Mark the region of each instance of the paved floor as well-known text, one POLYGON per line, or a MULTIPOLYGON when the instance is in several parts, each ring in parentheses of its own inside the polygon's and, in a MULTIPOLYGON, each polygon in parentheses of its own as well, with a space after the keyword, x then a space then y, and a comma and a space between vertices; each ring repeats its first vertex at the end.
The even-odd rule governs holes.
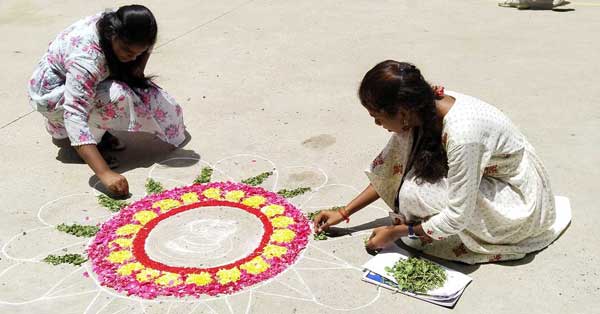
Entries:
MULTIPOLYGON (((266 183, 272 189, 302 183, 320 187, 302 209, 344 203, 368 182, 361 172, 387 140, 388 134, 375 126, 356 98, 357 85, 363 74, 376 63, 387 58, 415 62, 433 83, 487 100, 505 111, 521 128, 541 155, 553 180, 554 193, 570 197, 573 210, 573 223, 564 235, 548 249, 515 263, 490 264, 473 267, 449 264, 474 278, 453 313, 597 313, 600 306, 600 275, 598 194, 600 129, 598 39, 600 31, 600 0, 573 1, 561 11, 524 11, 502 8, 487 0, 444 1, 234 0, 230 1, 139 1, 151 8, 159 21, 160 37, 148 68, 183 107, 191 142, 183 149, 172 151, 151 137, 125 137, 129 150, 118 155, 135 197, 141 197, 146 176, 153 176, 170 186, 192 180, 201 165, 193 159, 221 165, 235 180, 275 166, 281 179, 266 183), (258 160, 252 169, 247 167, 248 160, 258 160)), ((370 257, 361 248, 363 232, 331 241, 312 242, 296 269, 256 289, 227 298, 197 302, 193 300, 150 302, 127 299, 100 289, 75 266, 49 266, 38 261, 52 251, 82 252, 86 244, 51 227, 63 222, 84 220, 96 210, 94 198, 96 180, 86 166, 76 162, 70 151, 56 149, 43 129, 41 115, 31 112, 25 92, 26 82, 49 41, 62 29, 79 18, 116 4, 111 1, 77 1, 5 0, 0 2, 0 69, 0 103, 4 111, 0 118, 0 206, 3 217, 0 221, 0 313, 270 313, 441 313, 450 311, 401 295, 379 290, 359 280, 359 266, 370 257)), ((386 215, 382 202, 353 217, 353 224, 361 224, 386 215)), ((106 211, 92 218, 106 221, 106 211)))

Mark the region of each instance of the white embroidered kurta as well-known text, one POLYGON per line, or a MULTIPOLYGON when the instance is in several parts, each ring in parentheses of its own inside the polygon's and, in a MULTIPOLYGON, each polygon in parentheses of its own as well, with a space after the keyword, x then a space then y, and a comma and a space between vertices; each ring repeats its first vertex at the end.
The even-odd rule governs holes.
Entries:
POLYGON ((50 44, 46 53, 41 59, 30 80, 28 90, 31 105, 47 119, 46 126, 49 133, 56 139, 69 138, 72 145, 97 144, 106 130, 139 131, 152 133, 164 141, 177 146, 185 140, 182 110, 172 97, 155 84, 145 88, 131 88, 124 83, 111 80, 105 56, 100 46, 96 25, 101 13, 78 21, 59 34, 50 44))
POLYGON ((447 177, 435 183, 421 183, 415 178, 413 169, 405 169, 410 159, 413 140, 412 134, 394 134, 385 149, 373 162, 367 174, 375 188, 387 204, 394 208, 398 196, 398 212, 409 222, 422 222, 423 228, 435 241, 431 244, 422 246, 419 240, 402 239, 406 244, 438 257, 470 263, 477 263, 521 258, 527 253, 539 250, 547 246, 558 237, 570 222, 570 213, 558 215, 548 176, 534 150, 525 137, 501 111, 478 99, 455 92, 446 92, 457 100, 443 120, 442 140, 447 153, 449 170, 447 177))

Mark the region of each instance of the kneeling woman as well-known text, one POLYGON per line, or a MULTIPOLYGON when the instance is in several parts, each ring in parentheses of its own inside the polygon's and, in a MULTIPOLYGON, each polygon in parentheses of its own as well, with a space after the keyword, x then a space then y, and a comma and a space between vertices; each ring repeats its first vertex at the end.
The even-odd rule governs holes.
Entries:
POLYGON ((107 130, 138 131, 153 133, 162 140, 178 147, 185 139, 182 110, 172 97, 144 76, 144 70, 157 36, 157 26, 154 16, 146 7, 139 5, 128 5, 117 10, 85 18, 62 31, 51 44, 39 63, 30 81, 28 90, 31 105, 46 118, 46 128, 54 140, 63 140, 70 143, 108 189, 115 194, 128 194, 128 184, 126 178, 110 169, 117 166, 115 160, 104 160, 98 148, 119 150, 124 148, 117 138, 109 134, 107 130))
POLYGON ((570 220, 570 213, 558 213, 548 177, 540 160, 526 138, 500 110, 476 98, 455 92, 445 92, 440 88, 432 88, 425 80, 418 69, 410 64, 388 60, 377 65, 365 74, 359 89, 359 96, 362 104, 373 118, 376 124, 393 133, 389 143, 372 163, 367 173, 371 184, 342 210, 323 212, 314 218, 315 230, 321 231, 346 219, 355 212, 381 197, 396 213, 394 225, 375 228, 366 246, 373 250, 381 249, 399 239, 408 245, 437 257, 471 264, 484 262, 519 259, 528 253, 542 249, 554 241, 567 226, 570 220))

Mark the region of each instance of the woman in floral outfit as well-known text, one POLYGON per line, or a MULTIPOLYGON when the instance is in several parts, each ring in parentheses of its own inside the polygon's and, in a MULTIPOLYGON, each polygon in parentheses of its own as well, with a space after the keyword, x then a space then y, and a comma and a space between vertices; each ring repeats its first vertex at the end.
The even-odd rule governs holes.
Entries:
POLYGON ((28 89, 31 105, 46 118, 46 129, 55 141, 69 142, 109 190, 118 195, 128 195, 128 184, 126 178, 110 169, 118 166, 114 160, 105 160, 99 150, 104 148, 118 150, 125 148, 118 139, 106 131, 113 130, 151 132, 162 140, 177 147, 185 140, 182 110, 172 97, 144 76, 144 70, 157 36, 156 20, 150 10, 140 5, 129 5, 80 20, 63 31, 51 42, 47 51, 37 66, 29 83, 28 89))

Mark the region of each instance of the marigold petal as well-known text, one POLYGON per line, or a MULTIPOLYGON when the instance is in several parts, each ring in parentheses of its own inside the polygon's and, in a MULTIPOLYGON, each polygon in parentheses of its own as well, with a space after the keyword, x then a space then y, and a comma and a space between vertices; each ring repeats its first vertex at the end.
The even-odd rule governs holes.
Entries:
POLYGON ((204 190, 202 194, 207 198, 212 199, 220 200, 221 198, 221 190, 218 188, 209 188, 205 190, 204 190))
POLYGON ((295 222, 293 218, 285 216, 281 216, 271 219, 271 224, 276 228, 286 228, 290 225, 294 224, 295 222))
POLYGON ((174 199, 172 199, 166 198, 168 199, 163 199, 156 202, 152 205, 152 208, 160 208, 163 213, 167 211, 176 207, 178 207, 182 204, 180 202, 174 199))
POLYGON ((202 273, 194 274, 190 274, 188 275, 186 280, 186 284, 194 284, 199 286, 203 286, 208 284, 212 282, 213 280, 210 274, 211 273, 204 272, 200 272, 202 273))
POLYGON ((267 217, 272 217, 278 215, 280 215, 284 213, 285 209, 283 206, 279 205, 267 205, 269 206, 262 207, 261 210, 267 217))
POLYGON ((219 270, 216 274, 218 278, 219 283, 223 285, 226 284, 233 282, 237 282, 240 278, 241 274, 240 270, 236 267, 235 268, 229 269, 223 269, 219 270))
POLYGON ((199 197, 198 197, 197 193, 193 192, 189 192, 182 195, 181 198, 185 205, 186 204, 195 203, 199 201, 199 197))
POLYGON ((266 202, 266 198, 262 196, 258 195, 257 195, 246 198, 241 203, 250 207, 257 208, 266 202))
POLYGON ((146 268, 136 275, 136 279, 140 282, 146 282, 155 278, 159 276, 160 275, 160 271, 154 269, 148 268, 146 268))
POLYGON ((239 190, 233 190, 235 191, 230 191, 226 193, 225 198, 227 200, 233 202, 239 202, 245 195, 245 193, 243 191, 239 190))
POLYGON ((122 263, 127 260, 128 260, 133 256, 131 252, 132 251, 125 250, 121 250, 119 251, 112 251, 106 259, 112 263, 122 263))
POLYGON ((138 271, 144 269, 144 267, 141 263, 137 262, 132 262, 134 263, 128 263, 121 266, 117 269, 117 273, 122 276, 124 276, 131 275, 133 272, 138 271))
POLYGON ((116 234, 120 236, 125 236, 137 233, 142 227, 141 225, 133 224, 128 224, 118 228, 115 232, 116 234))
POLYGON ((133 218, 138 221, 143 225, 145 225, 145 224, 158 216, 155 212, 147 210, 142 210, 144 211, 140 211, 134 214, 133 218))
POLYGON ((269 264, 265 262, 263 258, 259 256, 256 257, 250 261, 241 265, 240 268, 245 270, 249 273, 254 275, 259 274, 263 272, 269 268, 270 266, 269 264))
POLYGON ((290 242, 295 238, 296 234, 294 231, 287 229, 279 229, 274 231, 271 237, 271 240, 275 242, 286 243, 290 242))
POLYGON ((109 243, 113 245, 116 244, 122 248, 127 248, 132 246, 133 239, 127 238, 117 238, 109 243))
POLYGON ((265 247, 262 255, 266 257, 267 258, 281 257, 283 255, 287 253, 287 248, 282 246, 274 245, 270 244, 266 246, 265 247))
POLYGON ((166 272, 163 275, 156 279, 155 282, 156 283, 163 286, 176 286, 181 284, 182 282, 180 275, 176 273, 166 272))

